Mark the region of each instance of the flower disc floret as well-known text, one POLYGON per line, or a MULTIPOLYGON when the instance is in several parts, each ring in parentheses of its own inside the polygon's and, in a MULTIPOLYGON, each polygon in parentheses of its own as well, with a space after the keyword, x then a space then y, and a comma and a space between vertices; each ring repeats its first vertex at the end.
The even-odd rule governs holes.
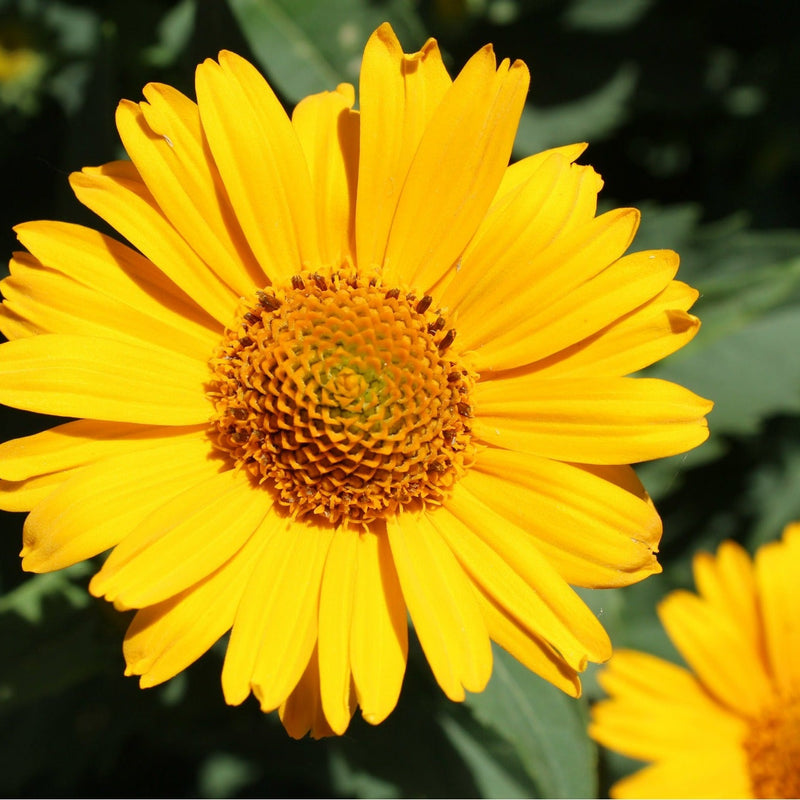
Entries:
POLYGON ((380 286, 379 279, 345 271, 325 276, 315 273, 294 276, 287 287, 269 287, 244 304, 211 363, 214 374, 210 395, 214 405, 214 438, 219 448, 262 483, 275 488, 280 502, 295 516, 320 515, 334 522, 367 523, 412 504, 440 504, 472 458, 469 393, 474 378, 450 353, 456 333, 430 296, 380 286))
POLYGON ((750 729, 744 743, 744 749, 747 756, 748 766, 754 798, 787 798, 800 797, 800 772, 798 768, 800 761, 800 695, 789 698, 784 698, 751 721, 750 729))

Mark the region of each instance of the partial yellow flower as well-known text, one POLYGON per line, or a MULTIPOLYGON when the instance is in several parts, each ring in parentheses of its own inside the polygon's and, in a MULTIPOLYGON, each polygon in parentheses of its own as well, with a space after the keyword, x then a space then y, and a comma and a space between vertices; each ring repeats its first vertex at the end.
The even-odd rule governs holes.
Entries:
POLYGON ((7 107, 15 107, 24 111, 34 108, 36 92, 48 68, 48 59, 45 53, 37 47, 34 34, 24 23, 11 19, 0 19, 0 109, 7 107))
POLYGON ((530 78, 524 63, 497 62, 487 45, 451 81, 434 40, 407 56, 387 24, 367 42, 361 74, 359 113, 349 85, 302 100, 290 119, 253 65, 227 51, 197 67, 197 104, 167 85, 148 84, 144 103, 121 102, 116 123, 131 160, 86 169, 70 178, 78 198, 124 236, 137 250, 87 228, 56 222, 32 222, 16 228, 28 252, 14 255, 0 325, 10 342, 0 346, 0 400, 12 406, 80 419, 0 447, 3 507, 30 512, 24 528, 23 567, 34 572, 54 570, 114 548, 89 588, 121 608, 138 609, 123 645, 128 671, 150 687, 179 673, 231 629, 222 676, 224 697, 236 705, 253 692, 266 712, 277 708, 290 735, 343 733, 357 704, 370 723, 383 721, 398 701, 407 656, 407 612, 441 689, 454 701, 484 688, 492 671, 491 639, 566 692, 579 694, 578 672, 611 654, 607 634, 570 586, 625 586, 657 571, 660 518, 628 463, 686 451, 706 439, 708 402, 669 382, 624 377, 688 343, 700 323, 688 313, 697 292, 674 279, 679 259, 670 250, 626 254, 640 219, 633 208, 595 215, 600 179, 590 167, 573 164, 585 145, 566 146, 507 165, 530 78))
POLYGON ((36 51, 24 47, 18 48, 8 48, 0 40, 0 83, 4 83, 12 81, 29 73, 38 63, 39 58, 36 51))
POLYGON ((600 683, 610 697, 594 706, 590 734, 600 743, 631 757, 655 763, 613 785, 612 797, 798 798, 800 792, 800 523, 795 523, 786 527, 782 540, 760 547, 753 562, 741 546, 729 541, 720 545, 716 557, 703 552, 694 558, 694 573, 699 595, 680 590, 669 594, 657 609, 664 627, 692 671, 639 651, 618 651, 600 674, 600 683))

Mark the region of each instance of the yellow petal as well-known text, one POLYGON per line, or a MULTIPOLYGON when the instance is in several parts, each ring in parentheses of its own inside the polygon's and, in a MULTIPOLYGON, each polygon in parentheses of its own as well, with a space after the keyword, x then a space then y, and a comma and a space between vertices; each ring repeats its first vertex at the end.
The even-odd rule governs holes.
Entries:
POLYGON ((233 290, 220 280, 191 248, 165 217, 133 166, 128 162, 114 162, 95 168, 87 168, 70 176, 70 183, 78 199, 103 219, 123 236, 209 314, 224 325, 229 323, 236 307, 237 296, 233 290))
POLYGON ((196 87, 201 120, 212 154, 246 238, 261 267, 273 282, 285 282, 302 269, 316 267, 319 263, 314 201, 308 168, 296 134, 278 99, 264 79, 251 64, 231 52, 221 51, 218 63, 208 59, 196 69, 196 87))
POLYGON ((10 440, 0 445, 0 508, 9 511, 29 511, 64 482, 72 477, 80 467, 105 457, 139 450, 175 436, 175 427, 157 427, 89 420, 77 420, 31 436, 10 440))
POLYGON ((223 328, 215 320, 150 261, 130 248, 94 230, 69 223, 46 221, 18 224, 14 229, 20 241, 41 263, 102 294, 109 296, 182 332, 182 338, 193 339, 206 348, 216 346, 223 328))
POLYGON ((507 166, 529 82, 528 68, 519 60, 510 66, 505 60, 495 72, 495 56, 488 45, 470 59, 432 115, 410 167, 400 195, 389 235, 384 261, 386 274, 400 276, 406 284, 426 290, 435 284, 456 261, 473 235, 491 203, 507 166))
POLYGON ((0 509, 12 512, 24 512, 29 511, 42 501, 64 482, 73 476, 75 470, 68 470, 42 475, 19 481, 10 481, 0 480, 0 509))
POLYGON ((545 150, 521 159, 510 165, 505 172, 495 197, 495 202, 499 202, 503 197, 529 181, 532 176, 539 170, 543 163, 556 153, 565 158, 569 163, 573 163, 588 147, 588 143, 575 143, 545 150))
POLYGON ((0 444, 0 477, 13 481, 24 480, 28 478, 81 466, 108 456, 141 449, 173 439, 177 432, 173 427, 143 426, 121 423, 90 420, 76 420, 33 435, 11 440, 0 444))
POLYGON ((120 601, 126 608, 140 608, 158 603, 183 591, 213 572, 243 546, 271 509, 271 494, 253 483, 245 471, 230 469, 209 477, 167 500, 145 519, 120 542, 90 584, 90 592, 113 602, 120 601))
POLYGON ((622 650, 615 652, 607 668, 599 672, 598 680, 610 698, 595 705, 592 711, 593 721, 589 729, 590 735, 603 745, 637 759, 658 760, 674 757, 693 750, 706 749, 710 743, 739 742, 746 732, 745 720, 716 703, 692 674, 682 667, 645 653, 622 650))
MULTIPOLYGON (((240 602, 237 612, 222 672, 222 687, 226 702, 232 705, 237 705, 243 702, 250 693, 251 679, 261 642, 259 629, 261 623, 259 602, 257 597, 255 602, 250 601, 246 607, 240 602)), ((291 522, 276 512, 267 515, 253 538, 257 538, 264 543, 264 548, 255 563, 254 573, 265 558, 266 545, 272 545, 272 560, 264 562, 268 568, 276 557, 281 555, 283 543, 292 535, 291 522)), ((265 591, 267 587, 259 580, 252 580, 252 574, 244 589, 252 598, 259 590, 265 591)))
POLYGON ((728 540, 721 544, 715 557, 705 551, 695 555, 693 561, 693 572, 698 594, 721 611, 731 611, 735 617, 742 620, 747 631, 756 631, 758 624, 757 590, 752 562, 746 550, 738 543, 728 540))
POLYGON ((358 112, 351 111, 354 100, 353 86, 341 84, 335 92, 326 92, 305 98, 296 106, 292 115, 292 122, 306 158, 314 191, 317 226, 319 237, 320 258, 323 264, 334 265, 355 261, 355 211, 358 171, 360 122, 358 112))
POLYGON ((479 607, 476 591, 427 514, 404 513, 387 519, 387 530, 392 553, 405 600, 421 645, 437 681, 450 700, 462 701, 465 697, 464 689, 475 693, 483 690, 491 674, 492 658, 489 638, 479 607))
POLYGON ((0 333, 8 340, 12 340, 36 335, 42 332, 38 327, 29 320, 21 317, 10 311, 5 304, 0 304, 0 333))
POLYGON ((686 313, 699 295, 696 290, 678 281, 671 281, 664 290, 649 301, 591 336, 547 358, 532 364, 530 368, 541 376, 554 377, 589 377, 593 375, 624 376, 649 366, 679 349, 693 339, 700 327, 700 321, 693 315, 686 313))
MULTIPOLYGON (((663 290, 673 278, 678 268, 678 255, 671 250, 641 252, 625 256, 609 266, 598 275, 567 293, 552 296, 547 306, 523 317, 509 317, 508 329, 482 348, 476 366, 491 364, 493 369, 506 369, 528 364, 558 352, 599 331, 651 299, 663 290)), ((531 308, 536 306, 538 292, 524 286, 519 293, 528 296, 531 308)))
MULTIPOLYGON (((516 257, 498 256, 498 262, 491 269, 498 278, 487 285, 480 303, 473 306, 459 306, 459 342, 461 347, 475 351, 476 366, 479 370, 499 370, 516 365, 517 363, 508 363, 498 354, 498 361, 493 360, 497 342, 518 324, 529 323, 537 314, 544 313, 551 302, 569 296, 580 286, 600 273, 621 256, 630 244, 639 222, 639 213, 635 209, 617 209, 583 223, 567 234, 555 238, 551 245, 526 257, 523 253, 516 253, 516 257), (485 308, 503 308, 503 314, 486 314, 485 308)), ((514 256, 516 249, 511 240, 504 236, 502 241, 507 242, 507 253, 514 256)), ((521 351, 528 343, 526 339, 519 342, 521 351)))
POLYGON ((118 106, 116 116, 117 129, 124 146, 141 177, 166 217, 203 261, 237 294, 251 294, 254 286, 263 286, 266 280, 246 242, 237 222, 218 172, 204 145, 198 110, 195 104, 175 89, 160 84, 149 84, 144 91, 150 102, 139 104, 123 100, 118 106))
POLYGON ((570 696, 578 698, 581 694, 581 684, 576 671, 567 664, 554 648, 541 641, 502 608, 489 596, 480 591, 480 606, 486 622, 490 638, 508 652, 525 666, 551 683, 570 696))
POLYGON ((318 650, 321 698, 325 716, 332 730, 340 736, 348 727, 353 711, 353 700, 351 693, 350 641, 354 607, 355 584, 357 572, 358 544, 359 533, 349 528, 341 527, 336 529, 327 554, 320 593, 318 650))
POLYGON ((245 545, 223 565, 193 586, 166 600, 138 611, 131 622, 125 637, 123 648, 126 664, 125 675, 140 675, 140 687, 145 688, 157 685, 173 677, 195 661, 204 653, 231 627, 242 593, 263 545, 263 539, 252 536, 245 545))
POLYGON ((611 798, 745 798, 753 796, 743 748, 738 742, 725 742, 718 746, 707 746, 642 770, 614 784, 611 790, 611 798))
POLYGON ((166 500, 208 477, 218 469, 218 461, 209 459, 211 449, 205 430, 176 430, 172 437, 141 442, 140 447, 129 453, 123 443, 120 454, 103 458, 82 468, 39 503, 27 517, 23 532, 22 569, 34 572, 44 572, 62 568, 102 552, 115 545, 166 500))
POLYGON ((800 535, 785 535, 783 541, 770 543, 761 547, 756 555, 756 570, 767 651, 772 674, 777 685, 788 697, 797 692, 800 685, 800 588, 797 583, 800 572, 800 535))
POLYGON ((626 464, 681 453, 700 444, 709 436, 705 416, 713 405, 676 384, 656 379, 610 378, 539 379, 535 374, 479 382, 475 388, 473 398, 476 417, 472 428, 480 438, 492 445, 560 460, 589 464, 626 464))
POLYGON ((208 366, 201 361, 154 346, 85 336, 53 334, 20 339, 0 345, 0 402, 14 407, 47 414, 146 424, 190 425, 207 421, 212 407, 205 396, 204 383, 209 377, 208 366))
POLYGON ((578 200, 586 191, 596 194, 590 168, 574 166, 561 153, 554 153, 538 163, 538 167, 526 181, 493 202, 459 261, 454 275, 441 294, 441 304, 458 310, 460 315, 481 315, 490 306, 486 301, 487 294, 507 290, 507 284, 513 283, 517 290, 531 291, 527 271, 519 268, 531 263, 536 255, 551 246, 556 238, 564 235, 565 229, 576 215, 575 224, 590 224, 594 212, 580 215, 583 204, 578 200))
POLYGON ((725 614, 689 591, 678 590, 667 596, 658 606, 659 616, 670 638, 709 693, 730 709, 743 715, 756 714, 774 698, 774 690, 758 653, 753 651, 747 638, 738 626, 738 621, 729 613, 725 614))
POLYGON ((274 567, 264 568, 264 559, 260 563, 254 580, 275 579, 272 595, 261 611, 266 622, 262 630, 262 641, 253 671, 252 688, 264 712, 276 709, 284 702, 300 678, 313 650, 318 631, 318 609, 321 579, 327 553, 332 537, 332 531, 314 530, 311 537, 306 529, 299 532, 294 529, 292 546, 287 548, 285 570, 278 576, 274 567))
POLYGON ((631 469, 621 467, 606 468, 611 474, 597 474, 584 467, 543 459, 527 454, 490 448, 481 451, 474 466, 462 479, 463 488, 504 519, 526 532, 525 536, 569 584, 594 588, 602 588, 629 585, 661 570, 655 557, 662 529, 659 517, 631 469), (630 488, 619 484, 617 473, 623 471, 636 483, 630 488))
POLYGON ((597 662, 606 660, 611 654, 608 636, 594 615, 541 554, 528 535, 475 498, 459 483, 441 511, 431 515, 432 522, 473 581, 507 613, 536 636, 552 645, 572 669, 583 671, 589 660, 597 662))
POLYGON ((384 23, 372 34, 365 47, 360 76, 361 135, 356 217, 357 263, 363 271, 382 264, 394 213, 409 167, 429 120, 451 83, 435 41, 430 38, 418 53, 405 55, 389 23, 384 23))
POLYGON ((321 528, 309 530, 304 524, 291 521, 273 513, 267 516, 264 526, 268 541, 248 584, 236 617, 223 670, 223 690, 228 703, 237 704, 243 701, 252 688, 264 711, 274 710, 284 702, 301 678, 317 640, 318 600, 325 558, 332 536, 332 529, 321 528))
POLYGON ((406 666, 408 637, 406 608, 393 560, 388 538, 384 530, 376 533, 364 532, 358 539, 358 565, 354 588, 355 592, 350 650, 351 668, 363 717, 370 724, 376 725, 383 721, 394 708, 399 696, 406 666))
POLYGON ((732 541, 725 541, 719 547, 716 556, 702 552, 695 555, 693 561, 693 571, 698 594, 720 612, 732 616, 741 632, 749 641, 749 647, 761 661, 765 671, 770 668, 765 647, 761 609, 762 601, 759 596, 753 563, 744 548, 732 541))
POLYGON ((309 731, 314 740, 333 735, 334 731, 330 727, 322 708, 320 684, 320 669, 316 647, 309 660, 305 670, 296 687, 279 709, 280 718, 288 734, 295 739, 302 739, 309 731))
POLYGON ((89 336, 168 348, 196 360, 207 360, 215 343, 210 336, 202 338, 186 334, 182 329, 129 305, 112 295, 87 287, 64 274, 44 267, 29 254, 17 253, 11 263, 11 276, 0 283, 4 299, 4 307, 19 318, 30 321, 37 333, 59 333, 89 336))

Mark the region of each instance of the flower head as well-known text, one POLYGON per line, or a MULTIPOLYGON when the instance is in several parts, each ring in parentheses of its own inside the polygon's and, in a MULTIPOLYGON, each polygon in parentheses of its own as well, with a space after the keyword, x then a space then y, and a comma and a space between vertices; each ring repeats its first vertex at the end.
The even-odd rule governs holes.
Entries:
POLYGON ((23 21, 3 15, 0 19, 0 111, 14 108, 25 113, 36 110, 37 104, 36 97, 48 68, 48 58, 37 39, 40 38, 32 26, 23 21))
POLYGON ((114 548, 89 588, 122 608, 138 609, 124 642, 127 670, 149 687, 176 675, 231 630, 221 681, 227 702, 240 703, 253 691, 265 711, 277 709, 292 736, 345 731, 357 703, 372 724, 382 721, 396 705, 406 663, 408 613, 438 683, 453 701, 484 688, 492 669, 490 638, 563 690, 578 695, 578 672, 611 654, 607 635, 570 586, 624 586, 658 571, 659 518, 629 463, 688 450, 706 439, 708 402, 669 382, 624 377, 688 343, 700 323, 687 312, 697 292, 673 279, 679 259, 669 250, 625 255, 640 218, 633 208, 596 215, 597 173, 574 162, 585 146, 572 144, 507 165, 529 82, 524 63, 497 62, 487 45, 451 81, 433 39, 408 56, 385 24, 368 41, 361 71, 359 112, 350 86, 305 98, 288 118, 268 85, 248 62, 227 51, 197 67, 197 104, 168 86, 149 84, 142 103, 121 102, 116 122, 130 160, 82 170, 70 178, 76 195, 137 249, 83 227, 54 222, 31 222, 16 229, 28 252, 14 255, 0 325, 10 342, 0 347, 0 400, 12 406, 80 419, 0 448, 4 507, 30 511, 24 530, 23 568, 53 570, 114 548))
POLYGON ((761 546, 753 562, 741 546, 729 541, 720 546, 716 558, 704 552, 694 558, 694 572, 699 595, 683 590, 671 593, 659 606, 660 619, 691 671, 642 652, 617 651, 599 679, 610 698, 595 705, 590 733, 598 742, 632 757, 655 763, 614 785, 613 797, 700 797, 795 798, 800 796, 800 597, 800 522, 786 527, 781 541, 761 546))

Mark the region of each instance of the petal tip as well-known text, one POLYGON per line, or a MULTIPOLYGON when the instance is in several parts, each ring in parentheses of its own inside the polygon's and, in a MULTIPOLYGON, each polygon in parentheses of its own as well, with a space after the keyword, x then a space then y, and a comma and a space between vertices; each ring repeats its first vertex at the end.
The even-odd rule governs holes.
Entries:
POLYGON ((22 571, 37 574, 43 573, 49 571, 35 558, 35 554, 31 553, 22 559, 21 564, 22 571))
POLYGON ((441 57, 438 42, 435 38, 431 37, 424 43, 419 52, 419 55, 424 59, 431 57, 441 57))
POLYGON ((369 724, 375 726, 379 725, 386 719, 393 709, 393 706, 391 709, 379 712, 372 711, 368 711, 362 708, 362 718, 369 724))
POLYGON ((398 38, 389 22, 384 22, 375 30, 368 40, 365 48, 365 52, 370 46, 380 42, 390 53, 402 55, 402 48, 398 38))
POLYGON ((124 98, 119 101, 117 105, 116 112, 118 114, 122 111, 128 111, 135 112, 139 107, 139 103, 125 98, 124 98))
POLYGON ((88 587, 89 591, 94 597, 101 598, 105 596, 107 600, 112 601, 111 597, 106 595, 105 588, 105 576, 103 575, 101 571, 94 575, 90 582, 88 587))

